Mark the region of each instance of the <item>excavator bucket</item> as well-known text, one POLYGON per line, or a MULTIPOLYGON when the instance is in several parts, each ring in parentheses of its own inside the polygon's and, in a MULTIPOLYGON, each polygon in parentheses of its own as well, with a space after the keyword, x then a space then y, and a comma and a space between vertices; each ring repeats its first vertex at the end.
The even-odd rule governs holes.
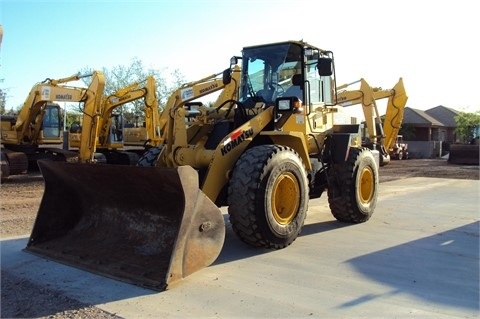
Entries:
POLYGON ((105 276, 159 291, 165 290, 171 285, 194 272, 210 265, 218 256, 223 246, 225 235, 225 225, 221 211, 199 188, 197 172, 189 166, 173 168, 142 167, 118 165, 67 163, 62 162, 39 161, 39 166, 45 181, 45 190, 26 250, 37 255, 105 276))

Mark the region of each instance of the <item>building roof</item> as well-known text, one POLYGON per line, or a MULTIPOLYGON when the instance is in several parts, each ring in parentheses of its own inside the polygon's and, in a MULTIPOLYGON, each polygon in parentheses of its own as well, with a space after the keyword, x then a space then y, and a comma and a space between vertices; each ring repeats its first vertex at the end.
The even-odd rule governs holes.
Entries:
MULTIPOLYGON (((403 123, 408 124, 412 124, 425 126, 449 126, 440 121, 436 118, 428 114, 427 111, 424 111, 407 107, 406 107, 404 111, 404 116, 403 123)), ((452 121, 453 119, 453 114, 452 116, 452 121)))
POLYGON ((436 119, 440 122, 449 127, 456 127, 456 124, 454 118, 456 116, 461 112, 458 111, 441 105, 427 110, 424 112, 436 119))

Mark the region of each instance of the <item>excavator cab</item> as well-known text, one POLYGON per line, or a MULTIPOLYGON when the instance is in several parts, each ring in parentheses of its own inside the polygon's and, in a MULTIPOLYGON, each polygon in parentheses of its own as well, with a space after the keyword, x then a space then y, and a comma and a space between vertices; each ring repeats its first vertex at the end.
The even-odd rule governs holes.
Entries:
POLYGON ((55 103, 51 104, 47 104, 45 107, 45 113, 43 117, 43 120, 41 129, 40 144, 44 144, 53 143, 57 144, 62 143, 62 127, 61 127, 63 123, 60 111, 60 106, 55 103))

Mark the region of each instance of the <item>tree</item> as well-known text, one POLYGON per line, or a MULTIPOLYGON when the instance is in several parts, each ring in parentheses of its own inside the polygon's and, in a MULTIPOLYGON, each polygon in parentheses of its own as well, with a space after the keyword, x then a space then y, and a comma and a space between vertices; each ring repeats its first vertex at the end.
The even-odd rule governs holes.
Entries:
POLYGON ((67 111, 66 115, 66 117, 62 109, 62 118, 65 116, 66 121, 65 124, 66 128, 67 126, 67 130, 72 127, 72 124, 80 124, 83 116, 82 113, 81 113, 77 111, 67 111))
POLYGON ((461 112, 456 116, 454 118, 457 128, 456 126, 455 132, 463 143, 470 143, 474 138, 478 137, 478 128, 480 125, 480 111, 475 111, 477 112, 469 113, 465 112, 461 112))
POLYGON ((408 123, 403 123, 400 128, 399 131, 398 135, 402 135, 404 140, 414 140, 416 136, 416 133, 414 124, 408 123))
MULTIPOLYGON (((160 107, 164 106, 171 93, 179 87, 185 81, 184 77, 178 69, 176 69, 165 77, 166 67, 160 70, 154 69, 145 69, 141 60, 136 57, 131 60, 130 65, 119 65, 110 69, 102 68, 101 70, 105 77, 105 85, 104 96, 109 95, 122 88, 124 88, 134 83, 139 83, 139 85, 146 81, 147 77, 151 75, 155 78, 156 84, 156 92, 160 107)), ((122 106, 120 110, 123 114, 124 120, 133 123, 137 117, 143 118, 143 111, 144 107, 143 100, 137 100, 122 106)), ((86 67, 79 73, 84 74, 93 72, 93 69, 86 67)), ((87 85, 88 78, 85 78, 84 80, 87 85)), ((79 109, 80 113, 83 110, 79 109)))
MULTIPOLYGON (((6 98, 6 91, 5 93, 4 89, 0 88, 0 114, 5 114, 6 98)), ((2 78, 1 80, 0 78, 0 82, 3 82, 2 78)))
MULTIPOLYGON (((9 108, 11 109, 7 110, 6 105, 8 90, 9 89, 1 88, 0 89, 0 115, 11 115, 13 116, 17 114, 18 112, 18 108, 14 109, 15 108, 9 108)), ((0 79, 0 83, 2 83, 4 79, 0 79)))

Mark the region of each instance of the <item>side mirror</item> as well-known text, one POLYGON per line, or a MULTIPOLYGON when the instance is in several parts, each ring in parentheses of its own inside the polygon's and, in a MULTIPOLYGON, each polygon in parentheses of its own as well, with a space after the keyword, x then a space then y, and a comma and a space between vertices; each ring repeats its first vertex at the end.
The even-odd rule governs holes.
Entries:
POLYGON ((223 84, 226 85, 230 83, 232 78, 231 73, 231 69, 227 69, 223 71, 223 84))
POLYGON ((318 72, 320 76, 330 76, 333 74, 332 65, 332 59, 327 57, 320 57, 318 60, 317 69, 318 67, 318 72))
POLYGON ((230 65, 234 65, 238 64, 238 63, 241 58, 242 57, 234 56, 230 59, 230 65))

